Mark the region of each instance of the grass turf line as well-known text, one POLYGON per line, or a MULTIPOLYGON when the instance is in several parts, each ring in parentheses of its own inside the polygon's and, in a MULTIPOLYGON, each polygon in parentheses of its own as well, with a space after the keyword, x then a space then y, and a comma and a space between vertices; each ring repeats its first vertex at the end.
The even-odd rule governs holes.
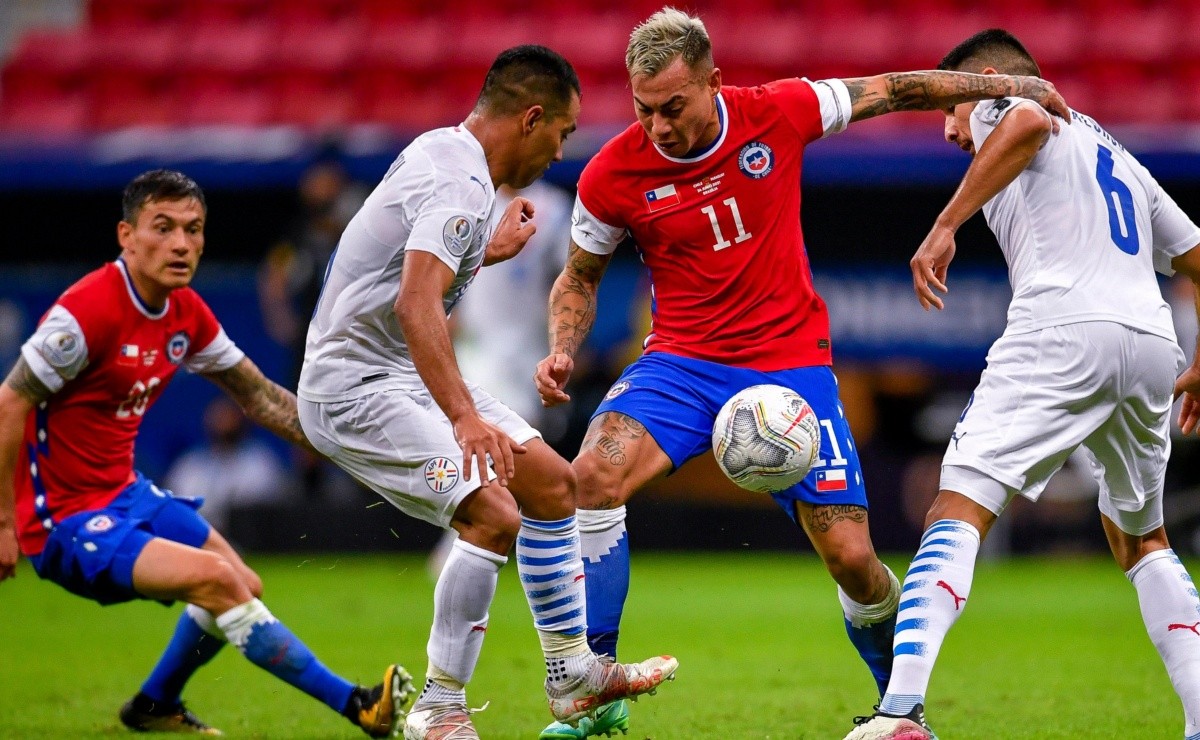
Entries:
MULTIPOLYGON (((837 738, 851 729, 851 716, 868 712, 875 700, 872 681, 844 635, 833 585, 819 562, 812 556, 732 554, 635 555, 632 590, 624 623, 620 658, 630 660, 665 651, 681 658, 678 680, 633 706, 630 739, 743 738, 837 738)), ((1110 737, 1158 739, 1181 736, 1182 710, 1140 620, 1135 591, 1109 559, 1035 559, 981 564, 966 612, 948 638, 929 692, 929 717, 936 729, 953 739, 1110 737)), ((0 738, 131 738, 115 718, 118 707, 139 688, 173 629, 179 610, 145 602, 101 608, 40 580, 25 563, 16 580, 0 584, 0 738)), ((308 555, 248 558, 266 583, 265 603, 335 671, 365 684, 377 682, 386 663, 400 661, 422 681, 433 588, 420 557, 308 555)), ((227 648, 194 677, 183 697, 198 716, 236 738, 353 738, 366 736, 316 702, 278 681, 227 648)), ((545 672, 530 618, 511 563, 503 572, 480 665, 468 693, 473 707, 492 702, 474 721, 488 740, 531 740, 550 718, 540 686, 545 672)), ((906 561, 888 558, 899 574, 906 561)))

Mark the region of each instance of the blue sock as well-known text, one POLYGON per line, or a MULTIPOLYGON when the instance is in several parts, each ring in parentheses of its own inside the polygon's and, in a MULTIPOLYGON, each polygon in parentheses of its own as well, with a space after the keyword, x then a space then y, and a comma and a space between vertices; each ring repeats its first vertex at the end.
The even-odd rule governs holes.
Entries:
POLYGON ((174 634, 155 667, 141 688, 141 692, 157 702, 172 706, 178 704, 184 685, 199 668, 210 661, 225 644, 225 640, 207 633, 197 620, 204 622, 211 628, 215 628, 215 623, 207 611, 189 605, 180 615, 174 634))
POLYGON ((843 610, 845 626, 848 637, 869 669, 877 685, 878 695, 882 697, 886 692, 891 677, 894 658, 893 644, 897 621, 897 612, 901 590, 899 581, 885 564, 884 568, 889 580, 889 591, 881 603, 869 605, 860 604, 849 598, 839 586, 838 593, 843 610))
POLYGON ((581 510, 577 513, 584 567, 587 608, 588 643, 594 653, 616 657, 620 622, 630 583, 630 564, 628 538, 625 525, 625 506, 610 510, 581 510))
POLYGON ((343 713, 355 686, 328 670, 298 638, 271 614, 261 601, 255 599, 228 611, 217 618, 217 624, 229 639, 250 661, 284 681, 321 701, 338 713, 343 713))
POLYGON ((878 694, 881 698, 885 694, 891 677, 893 661, 893 645, 896 623, 896 616, 894 613, 883 622, 855 627, 849 618, 844 620, 847 633, 850 640, 869 669, 876 682, 878 694))

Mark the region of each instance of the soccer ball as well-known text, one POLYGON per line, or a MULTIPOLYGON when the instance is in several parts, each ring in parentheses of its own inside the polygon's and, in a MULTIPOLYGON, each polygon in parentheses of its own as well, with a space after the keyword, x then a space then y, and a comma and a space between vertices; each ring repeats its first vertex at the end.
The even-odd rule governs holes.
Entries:
POLYGON ((713 451, 719 467, 738 487, 757 492, 770 493, 787 489, 804 479, 817 460, 820 447, 820 433, 819 422, 813 410, 803 397, 791 390, 778 385, 764 384, 746 388, 728 400, 717 415, 712 432, 713 451))

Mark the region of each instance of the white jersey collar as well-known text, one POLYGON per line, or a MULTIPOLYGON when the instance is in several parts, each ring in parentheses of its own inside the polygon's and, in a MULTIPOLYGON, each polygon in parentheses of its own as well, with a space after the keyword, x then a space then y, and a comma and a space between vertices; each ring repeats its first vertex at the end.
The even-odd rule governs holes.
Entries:
POLYGON ((718 118, 720 130, 715 140, 702 150, 690 157, 678 158, 667 155, 656 144, 652 144, 657 152, 663 157, 671 162, 684 164, 702 161, 719 149, 724 142, 729 128, 727 110, 722 94, 719 91, 716 97, 718 118))
POLYGON ((123 277, 125 286, 132 303, 142 315, 153 320, 157 320, 162 318, 167 314, 170 304, 169 296, 166 300, 162 309, 156 312, 149 307, 136 291, 129 273, 127 266, 121 258, 117 258, 114 262, 123 277))

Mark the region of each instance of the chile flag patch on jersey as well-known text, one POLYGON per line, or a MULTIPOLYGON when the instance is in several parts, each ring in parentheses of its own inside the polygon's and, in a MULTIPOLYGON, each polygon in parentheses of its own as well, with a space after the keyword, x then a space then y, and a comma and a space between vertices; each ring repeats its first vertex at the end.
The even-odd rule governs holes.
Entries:
POLYGON ((766 177, 774 168, 774 155, 772 150, 767 144, 757 141, 746 144, 740 151, 738 158, 739 169, 747 176, 753 179, 760 179, 766 177))
POLYGON ((645 191, 645 199, 651 214, 658 211, 680 203, 680 197, 674 184, 669 184, 650 191, 645 191))

